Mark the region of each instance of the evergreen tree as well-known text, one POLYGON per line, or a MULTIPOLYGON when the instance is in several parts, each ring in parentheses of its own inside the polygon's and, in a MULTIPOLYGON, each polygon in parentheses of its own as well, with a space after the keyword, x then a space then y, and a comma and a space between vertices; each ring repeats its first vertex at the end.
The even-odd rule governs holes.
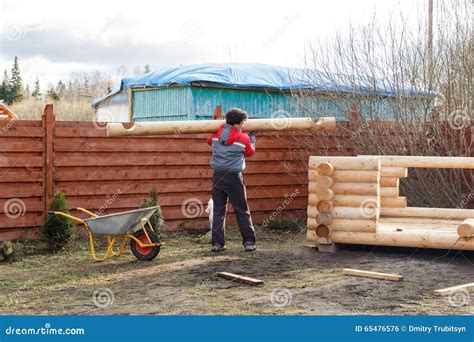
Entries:
POLYGON ((10 104, 12 103, 11 98, 10 83, 10 79, 7 70, 4 70, 4 74, 2 82, 0 88, 0 99, 5 101, 5 103, 10 104))
POLYGON ((34 84, 34 88, 32 94, 31 92, 31 96, 35 99, 40 99, 41 97, 40 85, 39 80, 37 77, 34 84))
MULTIPOLYGON (((42 233, 52 251, 58 251, 65 247, 74 236, 75 228, 73 221, 71 219, 64 217, 55 215, 48 212, 42 227, 42 233)), ((54 194, 52 202, 49 207, 49 211, 59 211, 68 214, 68 207, 66 197, 62 192, 58 192, 54 194)))
POLYGON ((47 92, 46 96, 52 100, 57 101, 61 100, 58 94, 54 88, 52 87, 50 87, 47 92))
POLYGON ((19 65, 18 58, 16 55, 14 58, 14 63, 11 72, 10 86, 11 96, 11 102, 20 102, 23 98, 24 91, 20 71, 19 65))

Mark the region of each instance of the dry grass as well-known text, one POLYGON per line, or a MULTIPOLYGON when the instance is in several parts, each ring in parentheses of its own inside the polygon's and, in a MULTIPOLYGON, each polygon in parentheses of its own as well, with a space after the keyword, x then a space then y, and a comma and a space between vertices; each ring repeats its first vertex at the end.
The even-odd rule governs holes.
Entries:
POLYGON ((49 101, 29 99, 9 106, 21 120, 40 120, 45 106, 48 103, 52 103, 54 107, 54 111, 56 115, 56 119, 60 121, 93 121, 93 111, 90 102, 84 100, 78 101, 69 101, 65 100, 55 101, 47 100, 49 101))

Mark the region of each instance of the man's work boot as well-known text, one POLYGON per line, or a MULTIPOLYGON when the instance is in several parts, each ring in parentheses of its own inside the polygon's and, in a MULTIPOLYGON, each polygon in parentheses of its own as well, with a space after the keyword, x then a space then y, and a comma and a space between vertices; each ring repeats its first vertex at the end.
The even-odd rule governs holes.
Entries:
POLYGON ((218 244, 214 244, 211 250, 213 252, 221 252, 226 250, 226 247, 225 246, 221 246, 218 244))
POLYGON ((250 242, 244 244, 244 248, 246 252, 251 252, 256 250, 256 245, 254 243, 250 242))

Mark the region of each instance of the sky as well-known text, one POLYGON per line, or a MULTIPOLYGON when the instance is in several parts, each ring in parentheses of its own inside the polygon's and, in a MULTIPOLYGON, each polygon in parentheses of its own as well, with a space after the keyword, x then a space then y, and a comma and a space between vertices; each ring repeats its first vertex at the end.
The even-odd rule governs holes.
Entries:
POLYGON ((201 0, 197 1, 183 0, 164 1, 152 0, 81 0, 77 1, 59 0, 0 0, 0 9, 2 20, 0 24, 0 71, 11 68, 13 57, 18 55, 24 83, 32 84, 37 76, 43 86, 55 83, 60 79, 65 79, 73 72, 92 72, 97 70, 109 74, 118 83, 120 79, 119 67, 126 66, 129 75, 138 66, 150 65, 152 70, 179 65, 205 63, 262 63, 296 67, 304 67, 304 55, 309 43, 323 42, 332 38, 336 32, 344 32, 350 25, 357 26, 369 22, 375 16, 382 22, 401 13, 406 17, 416 18, 425 13, 428 0, 304 0, 245 0, 231 1, 201 0))

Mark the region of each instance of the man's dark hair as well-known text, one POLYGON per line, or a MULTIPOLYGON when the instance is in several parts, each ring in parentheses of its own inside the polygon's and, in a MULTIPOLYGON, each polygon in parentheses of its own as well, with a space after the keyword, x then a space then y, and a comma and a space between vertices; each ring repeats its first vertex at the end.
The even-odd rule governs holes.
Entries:
POLYGON ((231 109, 227 111, 225 115, 226 121, 226 123, 230 125, 239 124, 248 118, 248 114, 244 111, 238 108, 231 108, 231 109))

